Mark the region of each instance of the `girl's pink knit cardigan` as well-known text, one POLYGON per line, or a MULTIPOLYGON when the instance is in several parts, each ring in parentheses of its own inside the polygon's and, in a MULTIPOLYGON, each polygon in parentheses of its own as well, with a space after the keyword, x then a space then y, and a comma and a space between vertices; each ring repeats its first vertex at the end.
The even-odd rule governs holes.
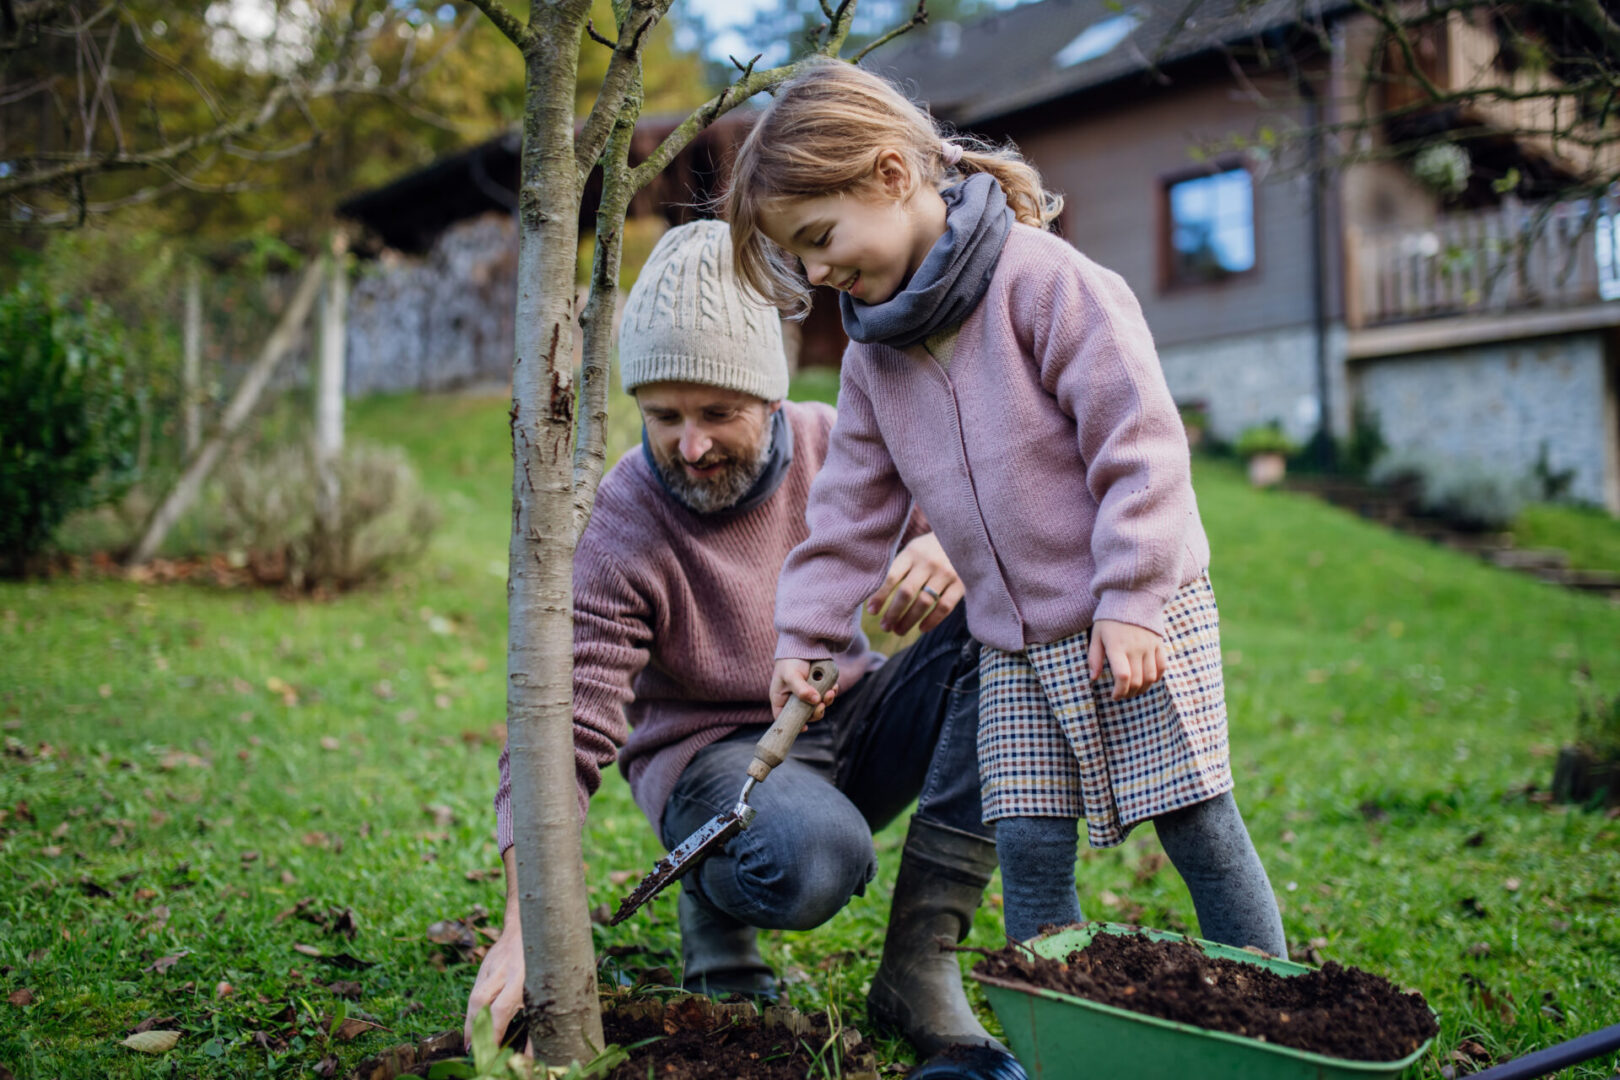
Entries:
POLYGON ((1209 549, 1191 485, 1188 444, 1139 304, 1123 280, 1051 234, 1018 224, 1011 232, 985 297, 959 328, 948 370, 922 349, 851 344, 844 357, 838 411, 825 465, 812 484, 808 512, 810 536, 790 553, 779 580, 776 611, 777 657, 813 658, 839 654, 850 639, 850 614, 881 584, 914 496, 965 584, 969 629, 983 643, 1008 651, 1064 638, 1106 618, 1163 632, 1163 609, 1172 595, 1208 567, 1209 549))

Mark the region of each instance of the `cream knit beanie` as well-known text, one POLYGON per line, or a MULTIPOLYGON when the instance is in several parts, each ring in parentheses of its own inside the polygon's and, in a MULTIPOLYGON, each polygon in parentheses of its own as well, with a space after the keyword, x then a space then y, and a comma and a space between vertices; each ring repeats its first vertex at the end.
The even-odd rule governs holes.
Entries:
POLYGON ((786 397, 788 380, 779 313, 746 294, 735 275, 729 229, 722 221, 700 220, 669 230, 659 239, 626 299, 620 328, 619 357, 622 386, 627 393, 646 383, 670 380, 695 382, 744 392, 772 402, 786 397))

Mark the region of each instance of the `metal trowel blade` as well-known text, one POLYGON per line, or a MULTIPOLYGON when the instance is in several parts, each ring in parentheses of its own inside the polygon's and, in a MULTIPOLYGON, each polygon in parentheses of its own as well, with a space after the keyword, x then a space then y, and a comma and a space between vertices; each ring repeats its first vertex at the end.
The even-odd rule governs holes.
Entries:
POLYGON ((623 900, 610 921, 610 925, 617 925, 672 883, 698 865, 711 854, 722 849, 729 840, 746 828, 756 812, 743 802, 731 810, 716 816, 671 851, 655 865, 654 869, 623 900))

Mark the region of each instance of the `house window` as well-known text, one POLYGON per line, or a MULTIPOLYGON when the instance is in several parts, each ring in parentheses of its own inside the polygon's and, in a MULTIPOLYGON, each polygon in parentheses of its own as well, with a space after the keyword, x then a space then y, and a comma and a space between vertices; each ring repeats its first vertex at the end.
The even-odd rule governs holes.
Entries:
POLYGON ((1236 168, 1172 182, 1167 187, 1169 215, 1169 259, 1167 279, 1172 285, 1216 281, 1253 269, 1255 262, 1254 206, 1252 179, 1246 168, 1236 168))

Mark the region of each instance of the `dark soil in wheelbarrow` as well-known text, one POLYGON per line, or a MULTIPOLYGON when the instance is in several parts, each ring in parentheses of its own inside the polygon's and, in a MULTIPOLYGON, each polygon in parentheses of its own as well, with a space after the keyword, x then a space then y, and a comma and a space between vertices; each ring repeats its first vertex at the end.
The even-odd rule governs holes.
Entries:
POLYGON ((1188 939, 1154 940, 1142 934, 1098 933, 1084 949, 1071 952, 1064 962, 1033 955, 1026 948, 1011 946, 988 954, 974 969, 981 974, 1053 990, 1135 1012, 1339 1058, 1367 1061, 1394 1061, 1405 1057, 1438 1032, 1434 1017, 1421 994, 1403 992, 1380 976, 1329 961, 1318 970, 1287 977, 1250 963, 1208 956, 1188 939))

